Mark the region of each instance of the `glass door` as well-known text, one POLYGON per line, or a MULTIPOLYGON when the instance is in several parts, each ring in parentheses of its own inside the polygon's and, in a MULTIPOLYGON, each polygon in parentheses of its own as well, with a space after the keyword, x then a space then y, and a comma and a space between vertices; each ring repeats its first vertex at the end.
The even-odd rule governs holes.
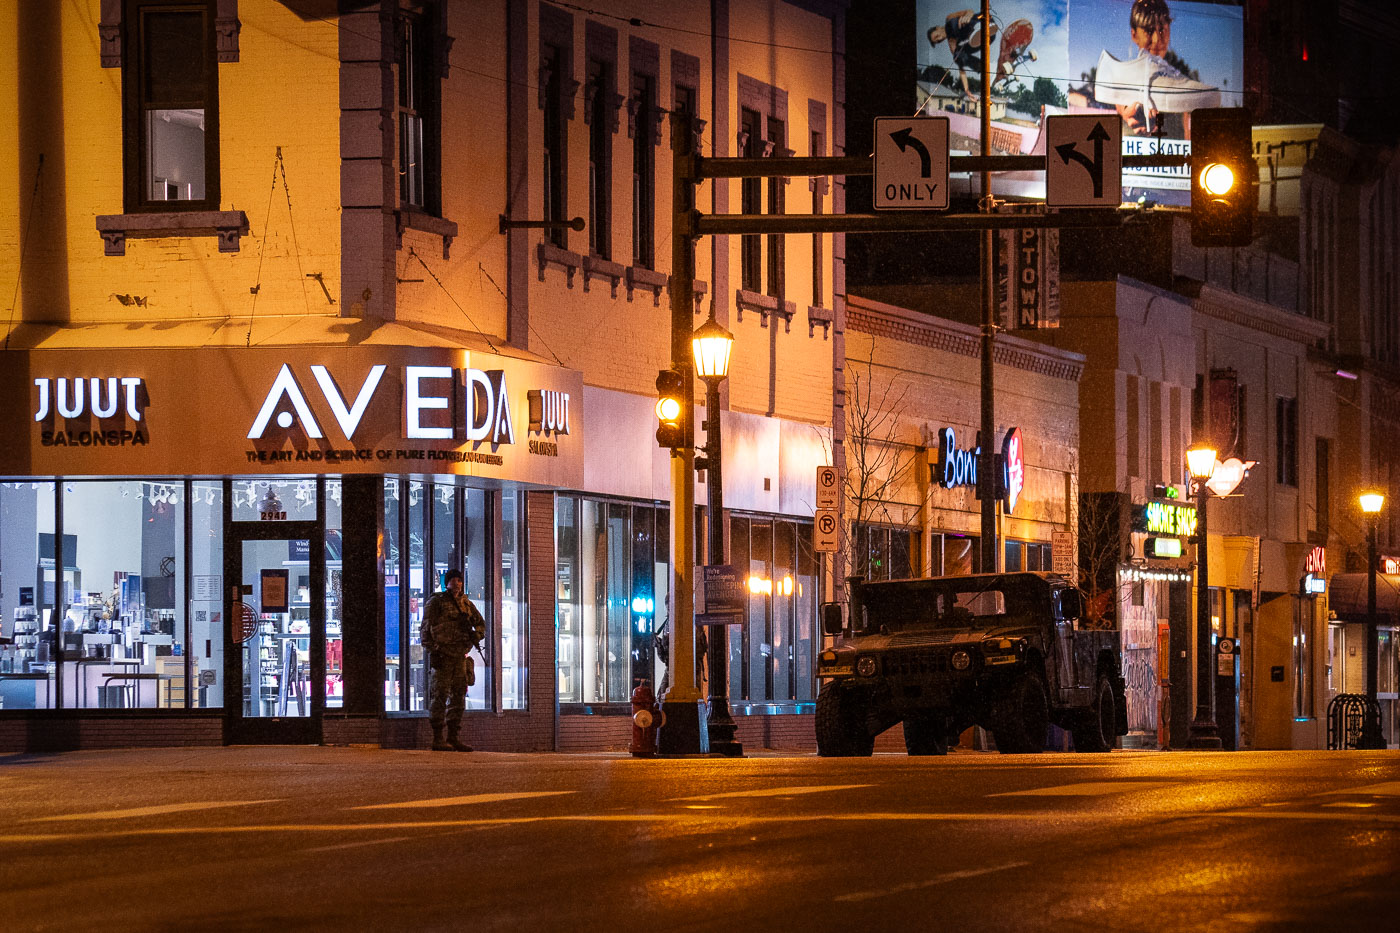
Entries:
POLYGON ((326 625, 325 538, 316 522, 242 523, 234 523, 226 556, 228 564, 228 643, 229 685, 241 685, 241 692, 226 697, 231 744, 315 744, 321 740, 321 717, 326 703, 326 625))

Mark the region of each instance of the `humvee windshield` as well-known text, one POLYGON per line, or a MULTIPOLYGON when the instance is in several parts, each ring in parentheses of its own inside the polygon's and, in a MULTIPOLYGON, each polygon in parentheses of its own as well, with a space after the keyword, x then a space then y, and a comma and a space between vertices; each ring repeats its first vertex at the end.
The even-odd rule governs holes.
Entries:
POLYGON ((1049 611, 1049 586, 1043 579, 1029 575, 1000 575, 949 579, 894 581, 867 584, 860 588, 866 626, 893 630, 911 627, 931 628, 964 628, 1029 618, 1049 611))

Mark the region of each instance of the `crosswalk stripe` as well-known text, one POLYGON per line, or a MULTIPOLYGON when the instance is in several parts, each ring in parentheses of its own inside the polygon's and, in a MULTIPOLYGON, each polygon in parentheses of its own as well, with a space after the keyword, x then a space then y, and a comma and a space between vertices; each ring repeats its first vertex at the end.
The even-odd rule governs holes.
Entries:
POLYGON ((1171 786, 1172 782, 1111 781, 1109 782, 1088 782, 999 793, 988 795, 993 797, 1012 796, 1099 796, 1171 786))
POLYGON ((766 788, 673 798, 669 800, 676 801, 709 800, 732 798, 789 796, 868 787, 873 786, 868 784, 795 786, 772 788, 766 788))
POLYGON ((126 809, 69 814, 34 818, 28 822, 70 821, 137 818, 174 813, 196 811, 211 809, 253 805, 278 802, 276 799, 260 800, 188 802, 126 809))
POLYGON ((1321 795, 1332 795, 1353 794, 1387 796, 1400 796, 1400 781, 1393 781, 1368 786, 1331 790, 1321 795))
POLYGON ((575 791, 541 791, 537 792, 519 792, 491 793, 454 797, 436 798, 352 807, 351 810, 365 810, 427 808, 463 806, 513 800, 565 795, 576 793, 575 791))

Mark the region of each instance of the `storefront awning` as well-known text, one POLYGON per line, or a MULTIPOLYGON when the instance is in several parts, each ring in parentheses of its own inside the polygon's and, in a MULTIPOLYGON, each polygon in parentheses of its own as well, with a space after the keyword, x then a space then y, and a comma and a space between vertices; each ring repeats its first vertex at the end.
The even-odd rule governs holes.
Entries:
MULTIPOLYGON (((1333 574, 1329 582, 1328 607, 1337 617, 1346 621, 1366 621, 1368 607, 1368 578, 1366 573, 1333 574)), ((1376 574, 1376 601, 1378 622, 1382 624, 1400 624, 1400 574, 1376 574)))

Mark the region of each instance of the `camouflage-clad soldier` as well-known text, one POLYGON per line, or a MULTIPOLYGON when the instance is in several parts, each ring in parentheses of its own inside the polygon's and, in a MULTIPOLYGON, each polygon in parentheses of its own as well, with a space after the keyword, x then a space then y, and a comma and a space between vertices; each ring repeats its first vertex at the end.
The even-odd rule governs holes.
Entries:
POLYGON ((431 669, 429 718, 433 733, 432 750, 470 752, 472 748, 459 740, 459 729, 465 706, 466 690, 474 681, 471 662, 467 655, 485 636, 485 622, 471 601, 463 595, 463 575, 456 569, 447 572, 444 590, 435 594, 427 603, 425 618, 421 628, 423 645, 428 650, 431 669))

